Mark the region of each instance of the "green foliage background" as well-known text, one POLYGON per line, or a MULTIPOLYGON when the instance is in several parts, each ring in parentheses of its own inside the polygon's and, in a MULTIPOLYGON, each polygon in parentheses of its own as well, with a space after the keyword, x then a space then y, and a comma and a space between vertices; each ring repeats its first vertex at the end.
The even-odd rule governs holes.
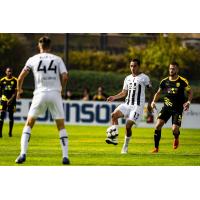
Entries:
MULTIPOLYGON (((67 88, 74 91, 76 97, 80 97, 84 87, 89 87, 92 96, 100 85, 106 88, 105 92, 108 96, 118 92, 122 89, 123 81, 126 75, 130 74, 129 64, 130 58, 138 58, 142 61, 141 71, 149 75, 153 83, 154 90, 156 90, 161 79, 167 76, 169 63, 175 59, 180 65, 180 74, 188 79, 192 84, 194 91, 195 102, 200 102, 200 85, 199 81, 200 67, 200 62, 199 49, 184 47, 181 39, 176 37, 175 34, 168 34, 168 37, 164 37, 161 33, 155 40, 148 40, 148 42, 142 45, 138 45, 135 43, 130 44, 126 51, 122 54, 114 54, 107 51, 87 50, 70 50, 69 53, 68 67, 70 75, 70 79, 67 88)), ((0 75, 3 76, 5 68, 9 66, 14 68, 14 75, 18 76, 28 57, 34 53, 30 51, 30 43, 27 43, 15 34, 6 34, 0 33, 0 75)), ((24 84, 25 90, 25 97, 31 97, 33 88, 33 75, 28 78, 30 79, 26 79, 24 84)), ((60 52, 52 52, 64 57, 64 54, 60 52)), ((55 40, 53 44, 57 44, 55 40)), ((77 42, 81 42, 79 39, 77 42)))

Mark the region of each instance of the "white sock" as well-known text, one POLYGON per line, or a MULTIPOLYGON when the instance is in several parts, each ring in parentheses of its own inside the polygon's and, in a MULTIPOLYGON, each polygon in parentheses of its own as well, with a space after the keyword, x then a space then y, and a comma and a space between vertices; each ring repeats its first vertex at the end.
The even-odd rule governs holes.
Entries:
POLYGON ((21 138, 21 155, 24 154, 26 154, 28 146, 28 143, 30 139, 31 133, 31 127, 29 126, 25 126, 23 130, 23 132, 21 138))
POLYGON ((63 157, 67 157, 68 159, 68 138, 67 133, 65 129, 63 129, 59 131, 60 135, 60 142, 62 150, 63 157))
POLYGON ((125 136, 124 142, 124 146, 128 146, 128 145, 130 141, 131 137, 129 137, 125 136))

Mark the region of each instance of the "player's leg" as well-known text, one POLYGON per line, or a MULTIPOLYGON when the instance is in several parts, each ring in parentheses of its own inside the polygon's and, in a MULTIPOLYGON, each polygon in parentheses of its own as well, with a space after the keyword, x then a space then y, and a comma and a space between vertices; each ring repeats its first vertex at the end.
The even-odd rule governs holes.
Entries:
POLYGON ((6 114, 5 111, 1 110, 3 111, 0 111, 0 139, 2 137, 2 133, 4 121, 5 115, 6 114))
POLYGON ((62 148, 63 164, 70 164, 68 153, 68 135, 65 128, 64 123, 64 119, 58 119, 54 120, 56 121, 57 128, 59 132, 60 140, 61 148, 62 148))
POLYGON ((159 150, 159 145, 161 137, 161 133, 163 125, 166 123, 171 116, 171 112, 165 107, 163 107, 160 112, 157 119, 154 132, 154 148, 152 152, 153 153, 157 153, 159 150))
POLYGON ((124 143, 122 148, 121 153, 124 154, 128 153, 128 146, 131 139, 132 133, 132 127, 135 123, 135 122, 131 120, 127 120, 126 125, 126 130, 125 134, 124 143))
POLYGON ((174 136, 173 147, 175 149, 177 149, 179 145, 179 140, 180 130, 182 117, 182 113, 176 113, 172 115, 172 131, 174 136))
POLYGON ((117 145, 118 143, 118 138, 117 140, 118 134, 118 119, 124 116, 124 115, 121 110, 118 109, 120 108, 116 108, 112 114, 111 115, 111 121, 112 125, 108 128, 106 132, 107 136, 106 140, 105 140, 107 144, 112 144, 117 145))
POLYGON ((144 109, 144 105, 139 106, 129 107, 128 118, 127 122, 126 123, 126 131, 125 135, 124 142, 121 152, 123 154, 129 153, 128 152, 128 145, 131 139, 132 133, 132 127, 135 123, 135 125, 139 123, 140 120, 144 109))
POLYGON ((17 159, 16 158, 16 163, 23 163, 26 159, 26 155, 31 135, 31 131, 33 127, 38 116, 44 113, 45 113, 47 107, 45 101, 44 93, 40 93, 36 95, 34 95, 31 106, 28 113, 28 117, 22 132, 21 141, 21 152, 17 159))
POLYGON ((159 149, 159 144, 161 137, 161 132, 162 128, 165 123, 165 121, 161 119, 157 119, 154 132, 154 150, 151 152, 156 153, 157 153, 159 149))
POLYGON ((47 103, 48 107, 49 110, 52 116, 56 123, 58 131, 59 131, 60 141, 62 152, 62 163, 65 164, 70 164, 70 162, 68 156, 68 135, 65 128, 64 119, 64 112, 62 100, 61 96, 59 92, 49 92, 48 95, 48 99, 49 99, 47 103))
POLYGON ((9 137, 12 137, 12 131, 14 123, 14 113, 11 109, 8 113, 9 113, 9 137))
POLYGON ((2 133, 4 121, 5 116, 7 107, 7 102, 1 100, 0 105, 0 139, 2 137, 2 133))
POLYGON ((9 137, 12 137, 12 131, 14 123, 14 113, 16 110, 16 102, 12 102, 8 107, 9 119, 9 137))
POLYGON ((16 160, 15 162, 19 164, 23 163, 24 161, 25 163, 27 151, 29 142, 30 140, 31 134, 31 130, 33 127, 36 119, 30 116, 27 119, 25 126, 24 126, 21 138, 21 150, 20 154, 16 160))

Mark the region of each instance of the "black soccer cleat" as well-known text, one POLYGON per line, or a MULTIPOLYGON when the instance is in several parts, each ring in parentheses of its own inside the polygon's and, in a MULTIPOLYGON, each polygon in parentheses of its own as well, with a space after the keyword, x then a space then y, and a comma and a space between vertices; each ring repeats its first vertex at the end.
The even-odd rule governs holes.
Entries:
POLYGON ((106 141, 107 144, 111 144, 116 145, 118 144, 118 142, 117 138, 112 138, 114 139, 107 137, 105 141, 106 141))
POLYGON ((21 154, 23 155, 19 155, 15 161, 16 163, 21 164, 26 161, 26 154, 21 154))
POLYGON ((63 157, 62 163, 65 165, 69 165, 70 163, 69 159, 67 157, 63 157))

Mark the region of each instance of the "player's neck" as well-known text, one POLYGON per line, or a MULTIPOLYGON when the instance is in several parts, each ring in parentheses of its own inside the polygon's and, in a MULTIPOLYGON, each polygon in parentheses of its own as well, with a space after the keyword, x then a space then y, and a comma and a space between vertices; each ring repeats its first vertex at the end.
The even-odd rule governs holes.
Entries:
POLYGON ((133 78, 134 77, 139 75, 140 74, 142 73, 140 72, 134 72, 136 73, 132 73, 133 78))
POLYGON ((177 74, 173 76, 169 76, 169 80, 175 80, 179 77, 178 76, 177 74))
POLYGON ((50 49, 40 49, 40 53, 50 53, 50 49))
POLYGON ((11 79, 13 77, 11 76, 7 76, 6 75, 7 79, 11 79))

